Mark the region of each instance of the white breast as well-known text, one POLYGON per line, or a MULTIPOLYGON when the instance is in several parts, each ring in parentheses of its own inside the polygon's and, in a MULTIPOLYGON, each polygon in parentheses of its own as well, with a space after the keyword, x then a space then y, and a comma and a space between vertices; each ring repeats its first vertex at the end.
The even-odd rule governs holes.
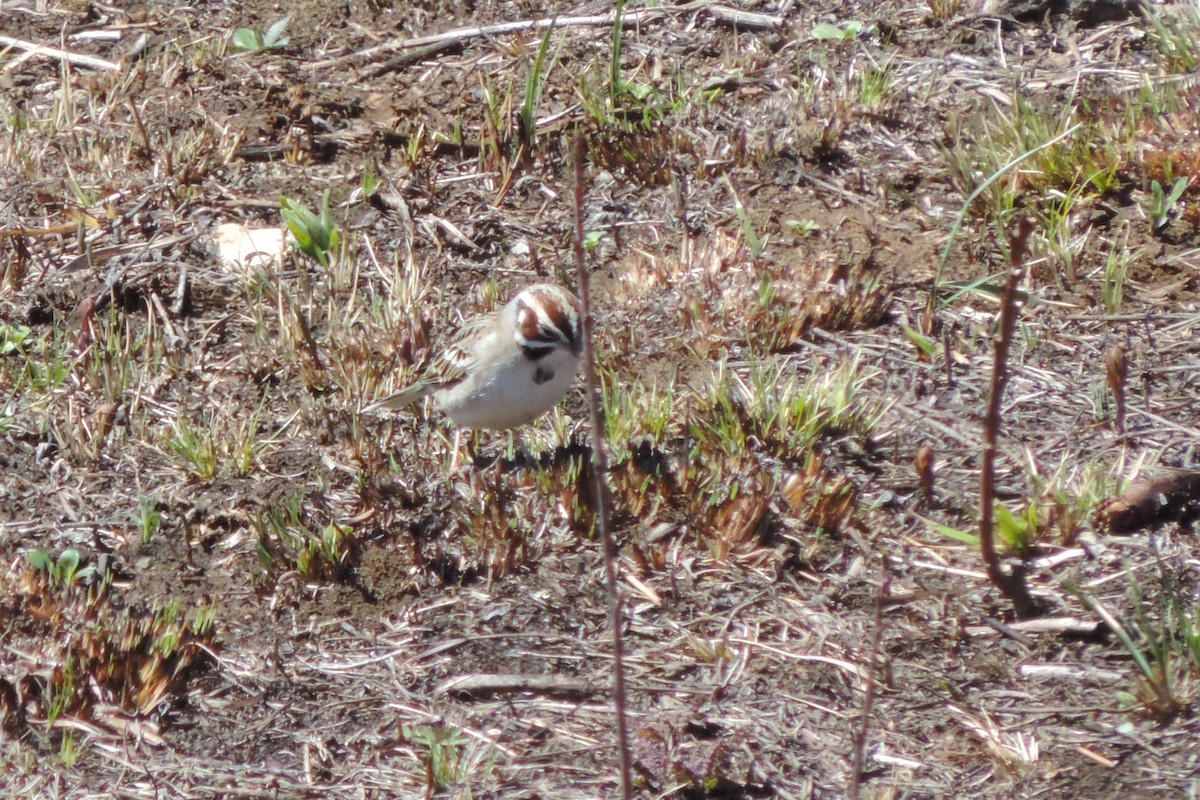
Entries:
POLYGON ((437 404, 455 424, 462 427, 501 430, 524 425, 552 409, 565 395, 574 380, 578 363, 570 353, 560 350, 553 351, 537 362, 530 361, 514 347, 512 356, 488 368, 475 369, 461 384, 437 394, 437 404))

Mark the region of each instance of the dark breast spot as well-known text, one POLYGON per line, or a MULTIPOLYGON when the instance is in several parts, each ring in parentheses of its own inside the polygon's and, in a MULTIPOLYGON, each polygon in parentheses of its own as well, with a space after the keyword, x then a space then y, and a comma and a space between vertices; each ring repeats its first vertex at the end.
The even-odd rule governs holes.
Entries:
POLYGON ((535 384, 541 385, 546 383, 553 379, 555 374, 553 370, 539 365, 535 371, 534 376, 534 380, 535 384))

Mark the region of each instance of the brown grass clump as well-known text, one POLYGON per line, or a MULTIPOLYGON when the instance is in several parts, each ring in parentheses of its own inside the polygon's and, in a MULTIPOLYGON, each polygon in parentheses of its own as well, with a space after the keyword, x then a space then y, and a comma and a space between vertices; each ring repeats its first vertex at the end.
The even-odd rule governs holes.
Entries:
POLYGON ((53 649, 41 651, 20 684, 16 705, 7 709, 5 725, 26 725, 48 734, 67 717, 106 724, 97 717, 102 707, 111 706, 133 716, 163 715, 169 705, 184 699, 194 679, 212 665, 216 638, 214 606, 205 603, 185 612, 175 603, 147 608, 116 608, 111 595, 111 577, 94 566, 75 567, 69 551, 48 569, 41 562, 21 568, 5 600, 7 621, 30 620, 35 625, 22 628, 20 638, 55 642, 53 649))

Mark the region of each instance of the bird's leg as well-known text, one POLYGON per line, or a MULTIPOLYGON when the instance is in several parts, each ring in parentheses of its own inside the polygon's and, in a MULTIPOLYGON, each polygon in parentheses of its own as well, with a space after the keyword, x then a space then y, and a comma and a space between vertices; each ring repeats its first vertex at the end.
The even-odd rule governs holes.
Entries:
MULTIPOLYGON (((478 455, 480 435, 479 430, 469 430, 467 435, 465 448, 466 452, 466 459, 472 467, 475 466, 478 455)), ((459 458, 460 452, 463 448, 462 439, 462 429, 456 427, 455 432, 453 454, 450 469, 452 471, 456 470, 459 465, 459 458)))
POLYGON ((461 428, 456 427, 454 439, 453 453, 450 468, 451 473, 457 469, 461 442, 461 428))

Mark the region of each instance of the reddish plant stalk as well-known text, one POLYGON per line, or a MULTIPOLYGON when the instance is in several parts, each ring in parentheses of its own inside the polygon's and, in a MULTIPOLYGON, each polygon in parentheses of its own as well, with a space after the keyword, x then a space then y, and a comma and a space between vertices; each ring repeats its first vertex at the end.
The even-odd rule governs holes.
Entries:
POLYGON ((621 599, 618 574, 619 552, 611 529, 607 488, 605 481, 607 462, 598 382, 595 367, 589 277, 585 262, 583 220, 583 165, 584 151, 582 135, 574 141, 574 218, 575 232, 573 248, 578 276, 580 301, 582 310, 583 362, 592 437, 592 460, 599 528, 604 548, 606 581, 608 590, 610 623, 613 649, 613 696, 616 719, 623 800, 632 799, 632 770, 626 713, 626 690, 625 686, 621 599))
POLYGON ((984 423, 980 471, 980 540, 981 552, 990 581, 1012 602, 1017 618, 1030 618, 1040 614, 1040 608, 1030 595, 1026 584, 1023 564, 1015 564, 1011 572, 1006 572, 996 551, 994 542, 995 470, 1004 389, 1007 382, 1007 364, 1019 312, 1016 295, 1024 273, 1024 261, 1033 224, 1027 216, 1019 221, 1016 233, 1010 236, 1010 266, 1002 301, 988 403, 984 423))

